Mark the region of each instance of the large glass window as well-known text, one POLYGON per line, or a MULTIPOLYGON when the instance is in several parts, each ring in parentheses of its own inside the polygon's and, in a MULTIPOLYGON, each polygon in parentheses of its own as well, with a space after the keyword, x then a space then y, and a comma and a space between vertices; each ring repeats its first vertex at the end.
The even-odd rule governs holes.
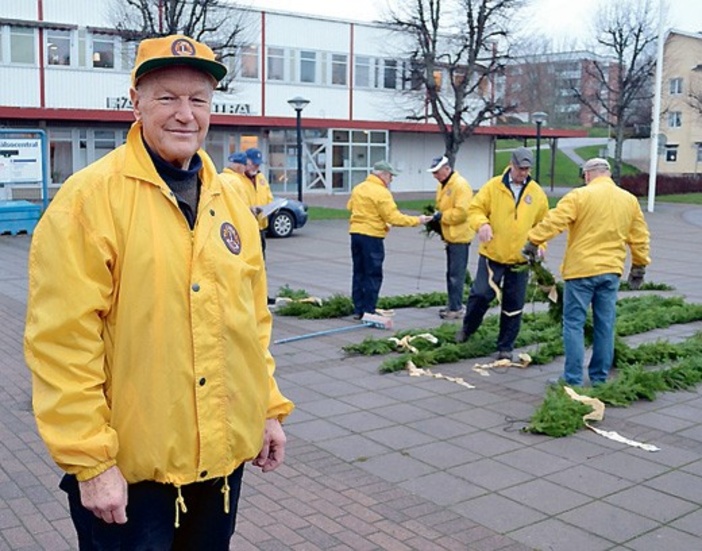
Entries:
POLYGON ((376 162, 387 159, 388 153, 388 133, 384 131, 334 130, 332 136, 332 189, 336 191, 349 191, 352 187, 365 179, 376 162))
POLYGON ((47 30, 46 34, 47 56, 47 61, 48 65, 58 65, 67 66, 71 65, 71 39, 69 31, 55 30, 47 30))
POLYGON ((371 87, 371 74, 370 70, 371 66, 371 58, 359 56, 355 58, 355 87, 371 87))
POLYGON ((397 86, 397 61, 385 59, 384 61, 383 80, 383 87, 387 89, 395 89, 397 86))
POLYGON ((300 82, 315 83, 316 81, 316 52, 312 51, 300 51, 300 82))
POLYGON ((258 79, 258 47, 254 45, 252 46, 246 46, 241 49, 241 77, 244 78, 258 79))
POLYGON ((10 32, 10 62, 14 63, 35 64, 35 34, 34 29, 26 27, 16 27, 12 26, 10 32))
POLYGON ((347 85, 347 56, 343 54, 332 54, 331 58, 332 62, 332 68, 331 83, 334 85, 347 85))
POLYGON ((92 66, 98 68, 115 68, 115 43, 113 37, 105 36, 97 36, 93 38, 92 66))
POLYGON ((278 48, 268 47, 267 74, 267 80, 276 80, 280 81, 284 80, 284 56, 285 52, 283 48, 278 48))

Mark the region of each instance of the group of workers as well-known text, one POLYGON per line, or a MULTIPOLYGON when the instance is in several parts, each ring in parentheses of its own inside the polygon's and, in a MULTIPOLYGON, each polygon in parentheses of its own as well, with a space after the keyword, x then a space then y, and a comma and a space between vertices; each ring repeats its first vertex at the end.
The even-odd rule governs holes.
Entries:
MULTIPOLYGON (((270 189, 259 168, 264 159, 257 148, 234 154, 222 176, 202 147, 208 131, 214 90, 228 71, 208 46, 181 34, 143 40, 138 48, 129 91, 135 119, 124 144, 66 180, 36 227, 29 255, 29 288, 24 346, 33 381, 33 408, 40 435, 65 475, 59 485, 66 493, 81 549, 228 549, 234 531, 244 465, 247 461, 268 473, 284 461, 286 438, 281 424, 295 406, 278 390, 269 345, 272 327, 264 262, 266 218, 260 208, 271 200, 270 189)), ((607 161, 595 158, 584 165, 587 187, 572 191, 550 212, 542 189, 529 176, 533 154, 522 147, 514 152, 509 169, 483 186, 476 196, 444 155, 432 161, 429 170, 438 181, 435 214, 410 217, 399 212, 388 188, 397 171, 387 162, 377 163, 368 179, 354 188, 349 201, 355 316, 374 311, 382 282, 383 240, 389 227, 437 223, 446 242, 448 307, 440 313, 445 320, 465 318, 455 340, 464 341, 476 330, 499 285, 504 289, 498 353, 510 355, 519 326, 527 274, 517 269, 530 256, 537 256, 542 244, 564 229, 570 232, 564 265, 565 297, 566 383, 581 384, 577 363, 582 360, 582 326, 588 303, 595 308, 595 353, 589 370, 592 382, 603 381, 610 366, 616 288, 623 270, 625 242, 633 252, 632 285, 641 282, 648 259, 648 232, 636 200, 611 182, 607 161), (462 301, 469 245, 475 231, 480 241, 480 262, 464 315, 462 301)))
POLYGON ((637 199, 613 182, 608 160, 600 158, 589 159, 582 168, 585 185, 568 193, 550 211, 546 193, 530 175, 534 155, 529 148, 519 147, 513 151, 509 165, 501 174, 488 180, 474 196, 468 182, 454 169, 446 155, 433 159, 428 170, 438 182, 434 215, 410 216, 400 212, 388 188, 397 171, 386 161, 376 163, 371 176, 353 189, 347 207, 351 212, 350 227, 353 268, 352 295, 356 319, 375 311, 383 278, 384 240, 391 226, 416 226, 423 223, 438 228, 445 245, 448 304, 438 312, 442 319, 463 321, 454 338, 457 343, 465 343, 478 329, 493 300, 500 295, 500 314, 496 350, 496 359, 512 361, 515 342, 519 333, 529 277, 528 264, 543 261, 545 254, 545 243, 564 231, 568 232, 567 248, 560 271, 565 281, 563 301, 563 335, 566 359, 562 381, 570 385, 583 385, 584 329, 588 308, 592 307, 594 328, 593 351, 588 370, 590 382, 595 385, 605 382, 613 361, 615 308, 620 279, 624 272, 627 246, 631 253, 631 267, 628 283, 632 289, 640 288, 649 262, 649 232, 637 199), (477 270, 464 308, 463 297, 470 242, 476 234, 480 243, 477 270))

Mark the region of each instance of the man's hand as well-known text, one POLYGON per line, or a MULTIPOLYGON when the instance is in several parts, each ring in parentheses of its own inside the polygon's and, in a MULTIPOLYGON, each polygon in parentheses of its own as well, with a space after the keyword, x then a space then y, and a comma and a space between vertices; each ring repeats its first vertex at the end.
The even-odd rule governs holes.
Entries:
POLYGON ((255 206, 250 208, 251 212, 257 217, 262 213, 262 207, 258 206, 255 206))
POLYGON ((417 218, 419 218, 419 223, 422 224, 426 224, 430 222, 434 218, 430 215, 421 215, 417 218))
POLYGON ((478 237, 481 242, 487 242, 493 239, 493 235, 491 225, 487 223, 481 226, 478 231, 478 237))
POLYGON ((276 419, 267 419, 266 421, 262 448, 258 455, 253 461, 253 465, 260 467, 264 473, 274 470, 284 462, 286 438, 280 422, 276 419))
POLYGON ((533 243, 529 241, 527 241, 522 250, 522 254, 527 260, 531 264, 541 260, 542 255, 540 254, 539 247, 533 243))
POLYGON ((99 475, 91 479, 79 482, 79 486, 82 505, 96 516, 109 524, 113 523, 122 524, 127 522, 126 508, 128 499, 127 482, 117 466, 113 466, 99 475))
POLYGON ((629 274, 627 282, 631 290, 636 290, 640 289, 644 281, 645 272, 646 270, 645 266, 636 265, 632 265, 629 274))

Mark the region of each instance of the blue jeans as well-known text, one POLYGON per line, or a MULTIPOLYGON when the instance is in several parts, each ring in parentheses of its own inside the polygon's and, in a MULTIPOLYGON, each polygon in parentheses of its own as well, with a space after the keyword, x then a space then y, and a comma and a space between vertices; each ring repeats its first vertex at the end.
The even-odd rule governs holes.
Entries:
POLYGON ((475 279, 472 285, 463 322, 463 331, 467 337, 473 334, 480 326, 492 300, 496 298, 496 294, 489 284, 490 272, 492 272, 492 280, 499 288, 501 284, 502 296, 500 326, 497 344, 497 350, 511 352, 519 332, 526 293, 528 278, 528 270, 516 271, 517 265, 502 264, 488 259, 484 256, 480 255, 475 279))
POLYGON ((353 266, 352 291, 352 299, 354 307, 354 314, 359 315, 375 312, 378 299, 383 279, 383 265, 385 253, 383 239, 360 234, 351 234, 351 251, 353 266))
POLYGON ((584 342, 584 329, 588 308, 592 305, 594 330, 592 355, 588 369, 589 379, 593 385, 605 382, 613 362, 617 295, 620 278, 617 274, 604 274, 590 277, 567 280, 564 286, 563 334, 565 353, 564 378, 567 384, 579 386, 583 385, 583 368, 585 347, 584 342))
POLYGON ((59 486, 67 493, 71 517, 76 527, 80 551, 183 551, 199 549, 227 551, 234 531, 244 465, 228 476, 230 491, 230 513, 224 513, 223 479, 216 479, 190 484, 180 487, 188 512, 180 512, 180 528, 174 528, 177 490, 173 485, 147 481, 128 485, 127 524, 107 524, 81 505, 78 483, 74 475, 65 475, 59 486))
POLYGON ((448 309, 452 311, 457 311, 461 309, 463 305, 463 291, 465 283, 469 253, 469 243, 446 243, 447 268, 446 277, 448 297, 448 309))

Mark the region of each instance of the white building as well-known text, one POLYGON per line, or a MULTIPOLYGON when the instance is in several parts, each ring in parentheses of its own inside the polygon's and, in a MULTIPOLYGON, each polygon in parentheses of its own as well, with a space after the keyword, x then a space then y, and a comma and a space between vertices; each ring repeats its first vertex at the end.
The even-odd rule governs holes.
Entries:
MULTIPOLYGON (((443 141, 432 121, 406 122, 408 104, 422 102, 422 94, 405 89, 407 64, 392 54, 393 39, 387 30, 373 24, 277 12, 247 11, 247 46, 232 68, 235 76, 228 90, 215 92, 211 129, 206 142, 207 151, 221 170, 231 152, 257 146, 263 150, 267 171, 274 193, 294 193, 297 188, 296 114, 287 101, 299 95, 311 101, 302 113, 303 138, 303 186, 306 192, 346 192, 364 178, 376 160, 389 159, 403 174, 392 184, 395 191, 427 191, 435 189, 436 182, 425 170, 431 159, 444 151, 443 141)), ((128 93, 135 46, 122 40, 108 14, 111 0, 1 0, 0 19, 0 126, 6 128, 42 128, 50 139, 50 184, 57 187, 71 174, 121 144, 133 119, 128 93)), ((483 126, 461 147, 455 167, 477 188, 493 174, 493 144, 495 136, 534 137, 534 127, 483 126)), ((583 133, 542 129, 542 137, 579 136, 583 133)))

